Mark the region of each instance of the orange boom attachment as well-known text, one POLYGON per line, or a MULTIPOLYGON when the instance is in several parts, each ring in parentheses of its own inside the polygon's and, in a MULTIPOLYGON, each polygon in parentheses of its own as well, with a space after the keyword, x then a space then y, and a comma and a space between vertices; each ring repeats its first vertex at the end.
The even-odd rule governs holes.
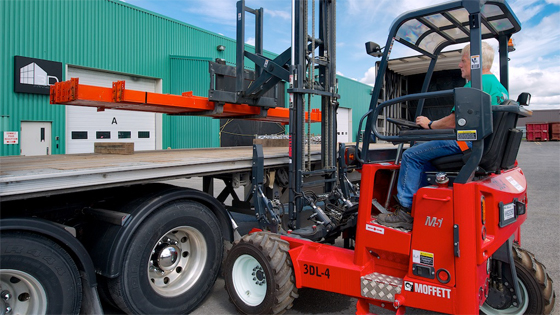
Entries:
MULTIPOLYGON (((50 104, 56 104, 96 107, 100 111, 107 109, 113 109, 137 111, 161 113, 175 115, 195 115, 216 118, 230 118, 274 122, 289 124, 289 108, 265 108, 244 104, 218 103, 211 101, 206 97, 195 96, 190 92, 186 92, 181 95, 163 94, 125 89, 125 81, 113 82, 112 88, 99 87, 79 84, 78 78, 72 78, 71 80, 57 83, 50 87, 50 104)), ((305 116, 306 121, 310 118, 313 123, 321 121, 321 113, 319 109, 313 109, 310 115, 306 111, 305 116)))

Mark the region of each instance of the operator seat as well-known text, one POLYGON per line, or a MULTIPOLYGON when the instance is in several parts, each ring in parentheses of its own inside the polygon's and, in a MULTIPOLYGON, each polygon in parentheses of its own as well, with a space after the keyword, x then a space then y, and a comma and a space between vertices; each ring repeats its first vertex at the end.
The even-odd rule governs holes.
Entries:
MULTIPOLYGON (((501 169, 509 169, 514 166, 522 137, 522 131, 515 128, 519 117, 519 113, 508 111, 501 111, 507 107, 516 106, 520 107, 519 103, 512 100, 507 100, 500 105, 492 106, 493 112, 493 132, 484 141, 484 151, 476 173, 479 174, 499 173, 501 169)), ((470 149, 461 153, 437 158, 431 161, 432 165, 439 171, 450 172, 458 172, 465 164, 471 154, 470 149)))

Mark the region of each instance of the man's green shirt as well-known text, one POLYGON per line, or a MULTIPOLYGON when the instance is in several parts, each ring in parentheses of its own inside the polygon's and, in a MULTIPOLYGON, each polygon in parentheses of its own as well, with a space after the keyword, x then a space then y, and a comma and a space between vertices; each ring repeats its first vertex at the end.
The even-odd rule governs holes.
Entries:
MULTIPOLYGON (((483 91, 487 93, 491 96, 491 105, 498 105, 510 98, 509 97, 508 92, 502 84, 498 80, 495 75, 491 74, 482 74, 482 83, 483 91)), ((471 83, 470 81, 463 87, 471 88, 471 83)), ((455 112, 455 108, 454 106, 451 112, 455 112)))

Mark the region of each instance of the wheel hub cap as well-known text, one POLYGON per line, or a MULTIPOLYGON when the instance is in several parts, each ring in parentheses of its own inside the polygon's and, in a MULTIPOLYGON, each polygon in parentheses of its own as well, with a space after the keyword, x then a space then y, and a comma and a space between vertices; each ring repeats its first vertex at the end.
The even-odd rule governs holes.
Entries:
POLYGON ((203 275, 204 267, 208 258, 207 245, 205 238, 197 229, 187 226, 180 226, 167 232, 160 238, 152 249, 148 262, 148 277, 152 288, 159 294, 166 297, 175 297, 185 292, 193 286, 203 275))
POLYGON ((261 286, 262 285, 266 283, 266 279, 265 276, 264 271, 260 265, 253 267, 253 271, 252 273, 253 279, 257 285, 261 286))
POLYGON ((179 252, 180 254, 180 250, 177 246, 171 245, 170 246, 166 246, 160 250, 158 254, 157 263, 159 268, 165 271, 172 270, 178 262, 179 252))

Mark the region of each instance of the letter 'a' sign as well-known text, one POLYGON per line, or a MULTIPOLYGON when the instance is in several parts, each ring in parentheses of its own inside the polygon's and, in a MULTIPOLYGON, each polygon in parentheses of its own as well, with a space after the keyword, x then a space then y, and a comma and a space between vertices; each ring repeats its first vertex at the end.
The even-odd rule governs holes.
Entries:
POLYGON ((50 85, 62 81, 62 63, 39 59, 19 56, 15 56, 14 79, 14 91, 20 93, 43 94, 48 95, 50 92, 50 85))

